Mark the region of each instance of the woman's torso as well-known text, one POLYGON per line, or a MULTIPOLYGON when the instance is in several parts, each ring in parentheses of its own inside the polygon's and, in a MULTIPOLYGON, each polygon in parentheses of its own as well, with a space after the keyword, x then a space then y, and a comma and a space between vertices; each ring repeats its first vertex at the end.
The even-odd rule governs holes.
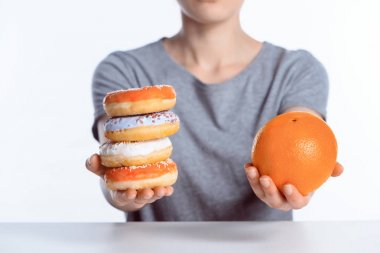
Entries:
POLYGON ((124 52, 116 52, 108 57, 109 62, 113 59, 125 71, 123 75, 127 80, 124 88, 136 87, 155 84, 169 84, 174 86, 177 94, 177 103, 173 111, 181 118, 181 128, 177 134, 170 137, 174 148, 172 158, 177 164, 179 169, 179 177, 174 187, 175 191, 173 195, 146 206, 139 211, 128 213, 127 219, 132 221, 180 220, 184 221, 209 220, 292 220, 292 213, 279 211, 268 207, 255 196, 248 183, 244 170, 244 164, 250 162, 252 141, 260 127, 283 110, 282 98, 286 95, 289 74, 292 70, 293 58, 302 57, 302 52, 292 53, 269 43, 265 43, 256 58, 239 74, 231 79, 219 84, 207 85, 202 83, 175 62, 166 54, 161 40, 141 48, 124 52))

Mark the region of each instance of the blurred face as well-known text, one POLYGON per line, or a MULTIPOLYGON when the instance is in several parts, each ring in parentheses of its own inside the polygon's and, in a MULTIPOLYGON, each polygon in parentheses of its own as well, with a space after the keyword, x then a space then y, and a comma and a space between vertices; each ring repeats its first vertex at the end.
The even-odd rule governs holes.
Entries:
POLYGON ((239 13, 239 12, 244 0, 177 0, 180 6, 183 13, 189 18, 199 23, 205 24, 212 23, 217 23, 222 22, 229 19, 233 16, 239 13))

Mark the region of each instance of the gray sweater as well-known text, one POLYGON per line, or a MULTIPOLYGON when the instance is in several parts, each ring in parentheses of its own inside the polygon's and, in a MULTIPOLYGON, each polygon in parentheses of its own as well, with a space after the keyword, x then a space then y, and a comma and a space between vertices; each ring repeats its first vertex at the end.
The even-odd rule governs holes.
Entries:
POLYGON ((178 165, 179 175, 173 195, 147 205, 139 211, 128 213, 126 218, 131 221, 180 221, 277 220, 292 220, 292 212, 283 212, 268 207, 255 196, 248 183, 244 170, 244 164, 250 161, 252 141, 257 131, 269 120, 290 107, 301 106, 315 110, 325 117, 328 92, 328 79, 324 66, 309 53, 303 50, 290 51, 266 42, 257 56, 243 71, 229 80, 216 84, 204 84, 172 59, 165 50, 161 40, 133 50, 114 52, 106 57, 97 67, 93 79, 92 90, 95 115, 93 130, 94 137, 98 139, 95 122, 105 113, 102 106, 102 100, 106 93, 115 90, 155 84, 169 84, 174 86, 177 93, 177 104, 173 111, 181 118, 181 130, 171 138, 174 149, 172 158, 178 165))

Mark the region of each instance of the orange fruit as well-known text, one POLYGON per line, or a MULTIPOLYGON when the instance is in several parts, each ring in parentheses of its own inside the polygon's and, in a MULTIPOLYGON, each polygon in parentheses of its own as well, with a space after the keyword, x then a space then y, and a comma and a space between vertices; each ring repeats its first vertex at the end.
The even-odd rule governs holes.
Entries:
POLYGON ((291 183, 299 190, 301 194, 306 195, 321 186, 331 175, 336 163, 337 155, 337 143, 334 134, 328 125, 321 119, 310 113, 302 112, 288 112, 280 115, 274 118, 261 128, 257 134, 253 143, 252 152, 252 160, 253 164, 258 170, 261 175, 267 175, 272 178, 276 186, 280 189, 287 183, 291 183))

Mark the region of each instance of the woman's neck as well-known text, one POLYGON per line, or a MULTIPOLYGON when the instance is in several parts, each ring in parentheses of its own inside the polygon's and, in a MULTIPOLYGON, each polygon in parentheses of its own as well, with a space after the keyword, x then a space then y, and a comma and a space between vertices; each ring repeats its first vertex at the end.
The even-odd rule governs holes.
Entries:
POLYGON ((206 81, 220 81, 236 75, 249 64, 259 51, 261 47, 261 43, 248 36, 241 28, 238 14, 227 20, 220 23, 206 24, 202 24, 195 21, 182 14, 182 28, 180 32, 171 38, 165 40, 164 43, 165 48, 174 60, 187 69, 200 79, 206 81), (209 78, 215 75, 215 80, 209 78))

